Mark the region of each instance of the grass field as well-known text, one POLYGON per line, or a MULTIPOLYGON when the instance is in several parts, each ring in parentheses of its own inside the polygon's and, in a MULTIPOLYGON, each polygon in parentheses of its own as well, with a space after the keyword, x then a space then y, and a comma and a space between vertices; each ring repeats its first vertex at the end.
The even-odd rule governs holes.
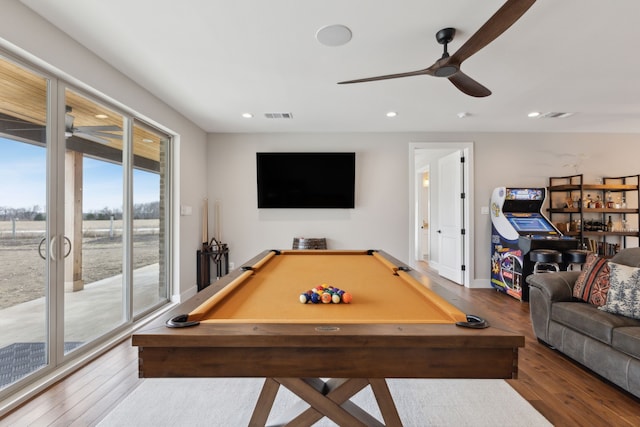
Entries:
MULTIPOLYGON (((46 291, 45 268, 46 264, 39 254, 39 250, 46 251, 40 244, 44 236, 45 225, 44 221, 16 221, 15 225, 9 221, 0 221, 0 309, 8 307, 44 296, 46 291)), ((83 221, 82 266, 82 278, 86 284, 122 273, 123 254, 122 237, 122 221, 107 221, 83 221)), ((134 225, 134 269, 159 262, 159 247, 158 220, 135 220, 134 225)))

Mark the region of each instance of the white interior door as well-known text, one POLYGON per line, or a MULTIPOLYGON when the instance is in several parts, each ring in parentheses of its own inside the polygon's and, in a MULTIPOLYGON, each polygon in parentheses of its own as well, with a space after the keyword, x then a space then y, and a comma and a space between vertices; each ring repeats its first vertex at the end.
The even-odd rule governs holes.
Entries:
POLYGON ((463 230, 464 218, 462 200, 462 196, 464 192, 463 165, 461 161, 462 151, 456 151, 438 159, 438 201, 439 225, 437 230, 440 252, 439 274, 444 277, 458 284, 464 284, 463 266, 464 262, 464 239, 463 230))

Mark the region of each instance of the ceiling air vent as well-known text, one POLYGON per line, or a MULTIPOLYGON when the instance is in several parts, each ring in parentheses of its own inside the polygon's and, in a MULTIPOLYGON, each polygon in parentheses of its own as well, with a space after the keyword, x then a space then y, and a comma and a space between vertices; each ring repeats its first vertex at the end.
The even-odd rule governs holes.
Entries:
POLYGON ((277 113, 265 113, 265 117, 268 119, 292 119, 292 113, 284 112, 286 113, 281 113, 275 112, 277 113))
POLYGON ((540 118, 566 118, 571 116, 575 113, 567 112, 548 112, 540 115, 540 118))

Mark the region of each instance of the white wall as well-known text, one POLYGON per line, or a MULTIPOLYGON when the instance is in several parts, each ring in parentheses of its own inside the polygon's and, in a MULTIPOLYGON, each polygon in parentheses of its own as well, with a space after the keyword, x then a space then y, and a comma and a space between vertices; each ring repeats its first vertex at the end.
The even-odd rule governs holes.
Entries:
MULTIPOLYGON (((221 208, 222 240, 230 246, 231 261, 238 265, 265 249, 277 248, 282 249, 291 248, 293 237, 325 237, 328 247, 334 249, 360 249, 381 248, 396 256, 406 258, 408 251, 408 183, 407 146, 401 138, 395 145, 385 134, 214 134, 209 137, 208 163, 209 167, 209 197, 211 202, 219 201, 221 208), (356 153, 356 209, 257 209, 255 156, 258 151, 319 151, 352 151, 356 153)), ((313 171, 300 170, 300 173, 313 174, 313 171)))
POLYGON ((492 189, 499 186, 516 186, 547 187, 549 176, 565 176, 576 172, 585 174, 585 180, 592 182, 603 176, 617 176, 640 173, 638 135, 608 134, 492 133, 444 133, 272 134, 211 134, 209 138, 208 161, 209 199, 221 202, 223 240, 230 245, 231 259, 237 266, 265 248, 290 248, 293 236, 326 237, 330 248, 381 248, 408 263, 408 250, 413 234, 409 228, 410 206, 408 197, 413 178, 408 175, 409 144, 413 142, 451 142, 468 141, 474 143, 474 245, 472 257, 474 261, 474 286, 489 286, 490 220, 489 215, 481 215, 480 207, 487 206, 492 189), (270 151, 355 151, 357 155, 357 182, 356 209, 343 211, 323 210, 257 210, 256 202, 255 152, 270 151))
MULTIPOLYGON (((17 1, 3 1, 0 16, 0 48, 20 57, 26 57, 38 63, 42 68, 95 93, 103 94, 145 117, 152 124, 163 125, 165 130, 178 135, 175 166, 177 187, 175 193, 178 203, 198 207, 206 194, 206 133, 145 90, 34 13, 17 1)), ((178 293, 194 293, 196 284, 195 253, 199 246, 201 222, 197 209, 195 215, 181 217, 176 215, 176 231, 177 244, 175 248, 177 265, 174 271, 174 279, 178 293)))

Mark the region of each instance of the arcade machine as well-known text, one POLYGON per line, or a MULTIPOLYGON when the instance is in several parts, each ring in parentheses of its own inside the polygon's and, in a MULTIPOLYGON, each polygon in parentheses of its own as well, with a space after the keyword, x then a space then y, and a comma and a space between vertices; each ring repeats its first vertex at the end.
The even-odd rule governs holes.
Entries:
POLYGON ((536 249, 553 249, 561 252, 579 247, 579 241, 574 238, 565 236, 540 212, 546 197, 546 190, 542 188, 513 188, 497 187, 492 193, 490 206, 492 223, 491 244, 491 285, 498 290, 506 293, 520 300, 528 301, 529 289, 524 279, 533 272, 533 263, 529 258, 529 252, 536 249))

